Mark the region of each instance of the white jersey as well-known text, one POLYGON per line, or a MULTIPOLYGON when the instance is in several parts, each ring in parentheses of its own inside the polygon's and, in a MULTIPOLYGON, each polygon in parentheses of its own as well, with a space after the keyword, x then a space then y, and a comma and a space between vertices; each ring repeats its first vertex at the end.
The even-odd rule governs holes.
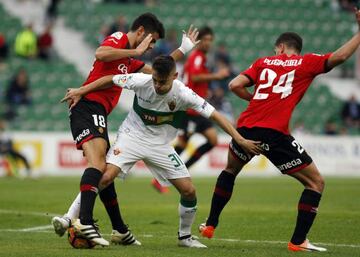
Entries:
POLYGON ((153 84, 152 75, 140 73, 129 74, 117 75, 113 78, 113 83, 126 89, 133 90, 135 94, 132 108, 123 123, 120 125, 119 132, 123 132, 144 142, 151 144, 166 144, 173 140, 177 134, 177 130, 181 125, 186 114, 186 110, 190 108, 195 110, 203 116, 209 118, 215 108, 208 103, 180 81, 174 80, 171 90, 167 93, 163 95, 157 94, 153 84))

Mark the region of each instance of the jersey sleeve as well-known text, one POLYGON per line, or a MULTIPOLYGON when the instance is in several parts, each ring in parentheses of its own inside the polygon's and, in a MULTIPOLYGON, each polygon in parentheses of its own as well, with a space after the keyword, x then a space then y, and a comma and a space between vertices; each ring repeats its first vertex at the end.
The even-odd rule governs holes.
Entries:
POLYGON ((182 84, 181 87, 182 94, 181 95, 183 101, 184 101, 186 109, 192 109, 198 112, 198 113, 206 118, 209 118, 215 109, 215 108, 204 99, 195 93, 194 91, 182 84))
POLYGON ((258 66, 259 60, 256 60, 249 68, 242 72, 240 74, 245 76, 249 78, 252 84, 256 84, 257 79, 258 75, 258 66))
POLYGON ((321 54, 317 54, 312 53, 304 55, 304 67, 305 71, 313 76, 315 76, 330 71, 327 66, 327 61, 331 55, 333 53, 321 54))
POLYGON ((123 49, 126 47, 127 42, 126 38, 122 32, 116 32, 111 35, 105 38, 101 45, 102 46, 109 46, 114 48, 123 49))
POLYGON ((151 75, 147 74, 139 73, 132 73, 128 74, 120 74, 113 76, 113 83, 118 86, 129 90, 135 90, 143 86, 151 79, 151 75))
POLYGON ((129 74, 130 73, 134 73, 139 72, 139 70, 143 68, 145 64, 144 62, 133 58, 130 58, 129 74))

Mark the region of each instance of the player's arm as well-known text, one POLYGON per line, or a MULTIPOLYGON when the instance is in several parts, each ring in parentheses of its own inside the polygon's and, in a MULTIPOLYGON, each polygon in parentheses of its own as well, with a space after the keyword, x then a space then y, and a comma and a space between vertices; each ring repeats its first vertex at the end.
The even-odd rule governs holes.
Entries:
POLYGON ((148 49, 150 44, 152 43, 153 39, 151 34, 150 34, 145 37, 145 38, 138 46, 136 49, 120 49, 109 46, 101 46, 96 49, 95 56, 97 60, 105 62, 109 62, 120 59, 130 57, 136 57, 140 56, 148 49))
POLYGON ((327 61, 327 69, 331 69, 338 65, 339 65, 347 60, 357 49, 360 44, 360 12, 356 7, 355 10, 355 16, 358 26, 358 30, 356 34, 348 41, 338 49, 334 52, 330 56, 327 61))
POLYGON ((100 78, 84 86, 77 88, 68 88, 67 91, 66 95, 64 97, 60 102, 62 103, 66 101, 68 101, 70 109, 74 107, 80 100, 81 98, 91 92, 111 87, 113 85, 112 81, 113 75, 109 75, 100 78))
POLYGON ((91 92, 108 88, 114 85, 131 90, 140 83, 140 84, 147 79, 148 79, 147 75, 143 74, 136 73, 134 74, 130 74, 108 75, 100 78, 90 83, 85 86, 78 88, 69 88, 65 96, 61 101, 62 102, 69 101, 69 105, 70 109, 76 105, 80 100, 84 96, 91 92))
POLYGON ((212 120, 216 123, 228 134, 244 149, 247 153, 256 155, 261 153, 260 142, 251 141, 244 138, 239 134, 233 126, 230 121, 229 121, 222 115, 210 104, 201 97, 199 96, 190 89, 183 85, 183 93, 182 97, 188 102, 187 107, 193 109, 199 113, 204 117, 212 120))
POLYGON ((246 100, 249 101, 251 100, 253 95, 247 90, 247 86, 248 87, 254 84, 253 83, 250 79, 250 78, 242 74, 240 74, 232 80, 230 81, 229 85, 229 89, 235 94, 241 98, 246 100))
POLYGON ((211 114, 209 118, 215 122, 228 134, 238 143, 247 154, 252 154, 257 155, 261 154, 262 150, 259 145, 261 143, 260 141, 256 141, 248 140, 242 137, 228 120, 216 110, 214 110, 211 114))

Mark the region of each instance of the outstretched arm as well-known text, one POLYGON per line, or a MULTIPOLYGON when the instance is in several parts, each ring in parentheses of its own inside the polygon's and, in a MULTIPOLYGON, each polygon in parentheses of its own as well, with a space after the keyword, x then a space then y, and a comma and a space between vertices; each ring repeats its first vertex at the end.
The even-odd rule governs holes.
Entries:
POLYGON ((69 101, 69 107, 70 109, 74 107, 80 100, 83 96, 89 93, 94 91, 111 87, 113 84, 112 78, 114 77, 113 75, 109 75, 100 78, 86 85, 79 88, 68 88, 67 91, 66 95, 64 97, 61 101, 61 103, 66 102, 64 101, 69 101))
POLYGON ((360 44, 360 12, 356 7, 355 9, 355 16, 358 26, 358 30, 356 34, 348 41, 344 44, 338 49, 334 52, 332 54, 329 58, 327 62, 327 67, 329 70, 339 65, 347 60, 357 49, 360 44))
POLYGON ((228 134, 239 144, 248 155, 257 155, 262 153, 262 150, 259 145, 261 143, 260 141, 256 141, 248 140, 242 137, 236 130, 228 120, 216 110, 214 110, 210 116, 210 119, 214 121, 228 134))

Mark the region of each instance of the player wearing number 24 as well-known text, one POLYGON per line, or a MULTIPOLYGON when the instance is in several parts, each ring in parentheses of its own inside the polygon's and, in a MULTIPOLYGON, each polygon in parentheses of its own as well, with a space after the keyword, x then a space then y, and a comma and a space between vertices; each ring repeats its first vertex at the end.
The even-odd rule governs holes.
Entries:
MULTIPOLYGON (((305 188, 301 196, 298 206, 298 215, 295 230, 287 248, 292 251, 326 251, 326 249, 312 245, 306 238, 315 218, 317 210, 324 187, 324 181, 317 168, 311 158, 296 140, 289 133, 288 125, 292 112, 305 93, 314 78, 321 73, 325 73, 348 59, 356 50, 360 43, 360 31, 337 50, 323 55, 310 53, 311 54, 300 55, 302 48, 302 39, 297 33, 287 32, 280 35, 275 43, 275 55, 261 58, 257 60, 248 68, 230 82, 229 86, 232 91, 241 98, 249 101, 249 105, 238 119, 237 129, 242 136, 253 141, 261 141, 265 156, 284 174, 290 175, 302 183, 305 188), (255 85, 254 95, 248 92, 247 87, 255 85)), ((211 238, 218 223, 221 212, 230 199, 233 189, 235 178, 241 170, 251 159, 236 142, 232 141, 229 147, 228 161, 227 166, 218 177, 213 195, 210 212, 206 223, 201 224, 199 229, 203 236, 211 238)), ((360 25, 360 12, 355 10, 356 22, 360 25)))

